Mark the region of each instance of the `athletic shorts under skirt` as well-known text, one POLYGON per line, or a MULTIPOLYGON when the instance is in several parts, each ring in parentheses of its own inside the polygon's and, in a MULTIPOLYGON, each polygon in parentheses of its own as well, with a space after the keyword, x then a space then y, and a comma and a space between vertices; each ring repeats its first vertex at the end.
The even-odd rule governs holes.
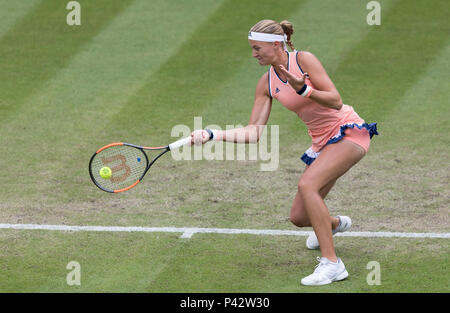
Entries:
MULTIPOLYGON (((378 135, 377 128, 377 123, 373 123, 369 124, 365 123, 361 124, 354 123, 350 124, 341 125, 338 133, 327 141, 326 145, 335 143, 343 139, 351 141, 357 144, 363 148, 367 152, 370 145, 370 141, 374 135, 378 135)), ((320 151, 316 152, 310 147, 303 155, 301 159, 306 165, 311 165, 315 159, 320 155, 320 151)))

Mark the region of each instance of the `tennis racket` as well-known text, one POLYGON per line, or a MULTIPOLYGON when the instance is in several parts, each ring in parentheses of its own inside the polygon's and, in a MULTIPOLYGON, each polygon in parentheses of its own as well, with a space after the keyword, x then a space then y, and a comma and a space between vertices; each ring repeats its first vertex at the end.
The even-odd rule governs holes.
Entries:
POLYGON ((185 145, 191 142, 191 137, 187 137, 171 143, 167 146, 159 147, 144 147, 132 144, 122 142, 112 143, 105 146, 97 150, 90 159, 89 166, 89 174, 94 184, 103 191, 113 193, 117 193, 129 190, 138 184, 143 178, 154 163, 163 155, 169 151, 185 145), (162 150, 150 163, 148 156, 145 150, 162 150), (111 171, 110 177, 104 179, 100 174, 100 170, 107 166, 111 171))

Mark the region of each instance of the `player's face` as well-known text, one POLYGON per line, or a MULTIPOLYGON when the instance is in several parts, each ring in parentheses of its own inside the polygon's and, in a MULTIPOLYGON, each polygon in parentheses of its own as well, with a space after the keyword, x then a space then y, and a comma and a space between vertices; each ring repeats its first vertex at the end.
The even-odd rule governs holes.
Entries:
POLYGON ((268 65, 273 63, 276 58, 277 54, 276 55, 277 48, 275 44, 271 42, 263 42, 259 41, 249 40, 250 47, 252 48, 252 56, 257 59, 260 65, 268 65))

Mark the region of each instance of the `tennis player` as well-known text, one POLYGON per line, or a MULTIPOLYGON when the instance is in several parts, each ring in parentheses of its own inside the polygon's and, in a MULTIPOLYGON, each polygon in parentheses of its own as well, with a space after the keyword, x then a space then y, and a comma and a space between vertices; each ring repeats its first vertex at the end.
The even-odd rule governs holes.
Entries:
POLYGON ((351 218, 344 216, 334 217, 330 215, 324 199, 335 184, 336 180, 362 159, 367 152, 373 135, 377 135, 376 123, 368 124, 356 113, 352 107, 343 103, 339 93, 320 62, 314 54, 306 51, 296 51, 292 43, 293 26, 289 21, 276 22, 272 20, 262 20, 251 28, 248 34, 248 41, 252 51, 252 56, 257 59, 260 65, 270 67, 257 83, 254 103, 249 123, 246 127, 227 130, 197 130, 191 133, 193 144, 201 144, 210 140, 227 141, 239 143, 254 143, 258 141, 269 117, 273 98, 277 99, 281 104, 298 115, 308 127, 308 132, 312 139, 312 146, 302 155, 301 159, 307 166, 298 183, 298 189, 291 208, 290 219, 293 224, 299 227, 313 226, 314 234, 307 238, 306 245, 309 249, 320 249, 322 256, 313 273, 300 281, 305 285, 323 285, 348 278, 348 273, 342 260, 336 256, 333 239, 334 234, 348 230, 351 225, 351 218))

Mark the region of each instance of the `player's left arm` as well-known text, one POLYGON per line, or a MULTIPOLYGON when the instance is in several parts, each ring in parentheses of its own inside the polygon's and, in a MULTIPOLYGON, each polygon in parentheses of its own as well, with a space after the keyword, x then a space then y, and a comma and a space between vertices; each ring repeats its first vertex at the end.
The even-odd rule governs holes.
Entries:
POLYGON ((334 84, 328 75, 326 71, 320 62, 315 55, 307 51, 303 51, 297 54, 297 60, 301 66, 305 73, 309 73, 309 78, 314 86, 314 88, 310 96, 311 99, 320 104, 334 109, 339 110, 343 105, 341 97, 334 84))

